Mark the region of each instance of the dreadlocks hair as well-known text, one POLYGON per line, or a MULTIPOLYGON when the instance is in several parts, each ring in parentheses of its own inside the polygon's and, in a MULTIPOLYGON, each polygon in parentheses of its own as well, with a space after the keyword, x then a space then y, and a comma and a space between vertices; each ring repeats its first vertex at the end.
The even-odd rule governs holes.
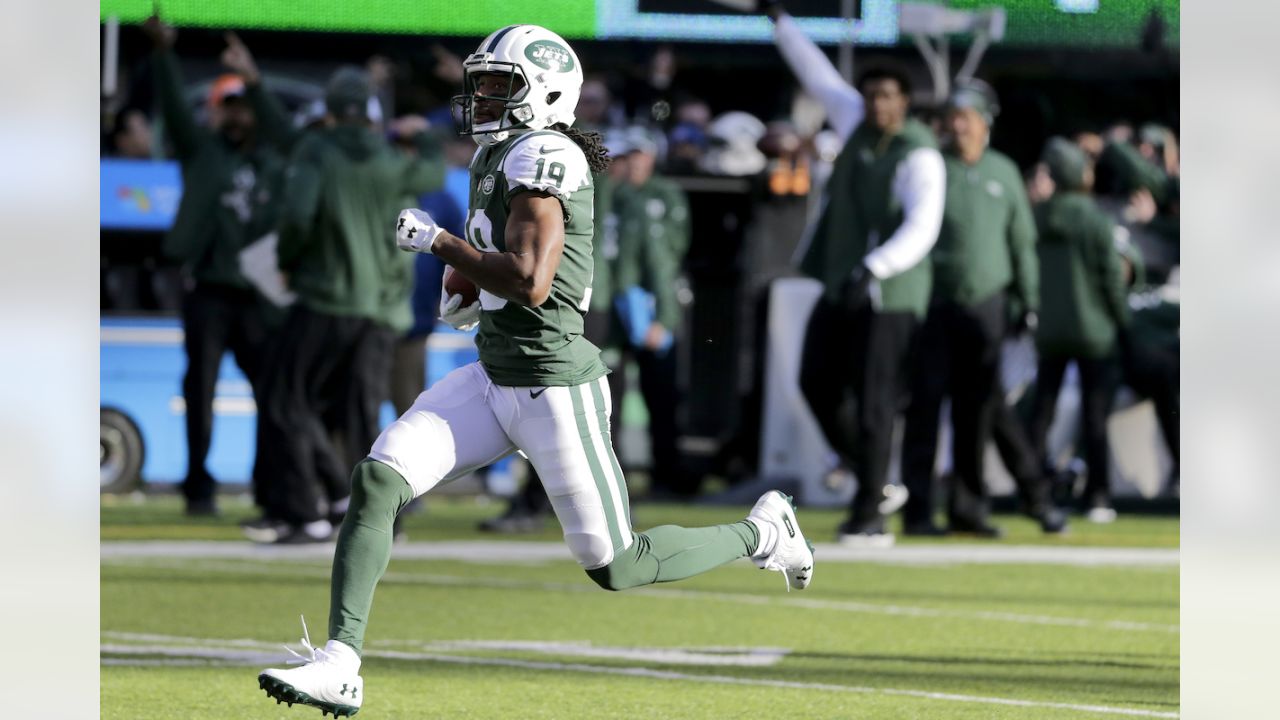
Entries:
POLYGON ((567 126, 562 123, 554 125, 552 129, 559 131, 571 140, 581 148, 587 160, 590 171, 598 173, 608 170, 611 160, 608 151, 604 146, 602 134, 595 131, 585 131, 567 126))

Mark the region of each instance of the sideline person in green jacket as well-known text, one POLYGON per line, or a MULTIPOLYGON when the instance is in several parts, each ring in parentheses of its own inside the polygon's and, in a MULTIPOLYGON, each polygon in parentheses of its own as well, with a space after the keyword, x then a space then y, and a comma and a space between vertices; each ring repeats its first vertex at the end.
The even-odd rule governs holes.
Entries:
POLYGON ((928 254, 936 242, 944 208, 945 167, 930 129, 908 115, 910 88, 906 74, 886 67, 862 72, 855 89, 845 82, 825 54, 803 32, 790 16, 774 4, 767 10, 775 23, 775 42, 788 66, 807 92, 822 101, 828 120, 844 144, 825 187, 820 216, 798 248, 799 270, 823 283, 823 293, 808 319, 801 364, 800 389, 830 445, 857 477, 858 485, 845 522, 837 529, 841 543, 883 547, 893 544, 894 536, 886 531, 884 511, 894 423, 904 394, 912 344, 929 302, 932 273, 928 254), (842 410, 847 394, 857 403, 854 422, 844 422, 842 410))
POLYGON ((172 226, 163 241, 163 255, 181 263, 187 276, 182 312, 187 368, 182 382, 189 467, 182 488, 188 515, 215 515, 215 481, 205 466, 211 440, 214 391, 223 355, 229 349, 258 396, 262 362, 269 333, 267 304, 239 271, 239 252, 274 229, 278 216, 284 160, 278 148, 260 138, 259 123, 284 120, 284 110, 265 90, 249 53, 231 34, 228 51, 239 61, 231 66, 240 74, 220 76, 212 85, 208 105, 210 127, 200 127, 189 104, 173 47, 176 36, 175 29, 152 16, 142 26, 153 44, 154 77, 165 130, 182 170, 183 194, 172 226))
POLYGON ((285 543, 319 542, 329 539, 333 530, 330 515, 341 515, 349 487, 328 487, 333 478, 343 478, 342 461, 325 430, 324 414, 334 403, 351 402, 350 412, 366 412, 364 401, 345 394, 346 388, 369 388, 387 380, 389 352, 371 352, 368 344, 393 335, 385 329, 406 326, 400 304, 407 296, 398 278, 409 274, 411 259, 398 252, 387 229, 403 199, 441 187, 443 169, 435 139, 419 132, 419 154, 414 158, 392 149, 386 140, 371 129, 367 113, 371 87, 367 74, 357 68, 339 68, 327 85, 326 104, 334 125, 305 134, 298 142, 288 165, 286 190, 279 228, 278 263, 296 297, 264 376, 264 402, 259 406, 258 455, 254 471, 255 482, 265 487, 264 517, 245 530, 252 539, 285 543))
POLYGON ((1088 475, 1083 504, 1090 522, 1114 521, 1109 482, 1109 458, 1106 422, 1119 378, 1118 346, 1129 320, 1124 274, 1120 254, 1116 251, 1114 226, 1088 193, 1092 183, 1092 170, 1082 149, 1064 138, 1050 138, 1042 157, 1055 185, 1054 195, 1036 209, 1039 243, 1041 311, 1035 339, 1039 356, 1036 387, 1031 414, 1030 433, 1037 453, 1046 468, 1053 468, 1053 459, 1048 456, 1046 439, 1067 365, 1074 362, 1079 374, 1081 390, 1082 426, 1088 475))
MULTIPOLYGON (((1039 302, 1035 223, 1019 170, 1008 157, 988 146, 990 130, 999 110, 995 92, 983 81, 959 82, 948 99, 945 122, 947 135, 943 152, 947 173, 946 205, 937 244, 931 254, 934 273, 931 306, 920 334, 902 451, 903 481, 910 493, 904 508, 904 535, 942 535, 949 531, 993 538, 1003 533, 988 522, 989 507, 984 464, 985 448, 990 440, 1002 343, 1010 323, 1019 329, 1033 324, 1039 302), (933 476, 942 400, 951 398, 953 481, 948 493, 948 529, 934 526, 933 476)), ((1047 483, 1036 472, 1029 488, 1021 488, 1031 514, 1047 532, 1061 532, 1066 517, 1050 505, 1047 483)))
MULTIPOLYGON (((653 483, 651 493, 689 498, 698 493, 699 483, 684 467, 677 448, 678 433, 677 340, 682 313, 676 296, 676 285, 690 240, 689 205, 683 189, 655 172, 658 147, 642 128, 633 128, 609 150, 622 158, 618 167, 626 170, 623 179, 613 190, 612 209, 617 225, 617 254, 610 263, 616 330, 614 334, 623 352, 622 366, 627 358, 634 359, 639 373, 640 388, 648 411, 653 483)), ((620 368, 609 376, 612 397, 624 398, 625 374, 620 368)))

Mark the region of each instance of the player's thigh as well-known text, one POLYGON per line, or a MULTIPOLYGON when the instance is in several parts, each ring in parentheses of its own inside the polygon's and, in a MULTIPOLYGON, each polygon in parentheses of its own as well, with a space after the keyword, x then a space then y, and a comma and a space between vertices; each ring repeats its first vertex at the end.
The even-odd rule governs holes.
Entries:
POLYGON ((516 389, 519 421, 512 426, 512 438, 528 457, 541 478, 571 551, 580 564, 589 569, 606 565, 632 542, 627 488, 613 449, 608 429, 610 406, 608 384, 604 378, 578 386, 546 388, 535 398, 523 389, 516 389))
POLYGON ((368 456, 394 468, 409 482, 416 495, 421 495, 443 481, 451 480, 467 472, 491 463, 513 451, 514 445, 499 423, 488 400, 489 381, 477 362, 454 371, 422 393, 400 418, 383 430, 373 445, 368 456))

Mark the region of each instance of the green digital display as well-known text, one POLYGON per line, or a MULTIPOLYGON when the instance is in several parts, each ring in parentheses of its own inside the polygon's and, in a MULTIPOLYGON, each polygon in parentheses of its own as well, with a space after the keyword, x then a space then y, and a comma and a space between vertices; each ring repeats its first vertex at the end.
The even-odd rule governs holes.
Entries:
MULTIPOLYGON (((162 18, 175 25, 199 27, 358 32, 467 36, 483 36, 497 28, 516 23, 541 24, 570 39, 603 39, 674 40, 769 43, 772 39, 769 21, 762 16, 729 12, 709 0, 671 0, 661 4, 661 12, 640 0, 473 0, 453 3, 429 0, 160 0, 162 18)), ((1005 46, 1108 47, 1137 47, 1153 11, 1164 21, 1166 46, 1178 46, 1180 0, 949 0, 953 9, 970 10, 1001 6, 1006 10, 1005 46)), ((897 0, 862 0, 860 18, 851 26, 838 18, 839 1, 831 0, 832 17, 808 16, 798 19, 806 33, 822 44, 833 44, 852 34, 859 45, 883 45, 910 42, 897 31, 897 0)), ((116 16, 123 23, 139 23, 152 13, 153 0, 101 0, 100 17, 116 16)))
POLYGON ((1096 46, 1137 47, 1152 10, 1158 13, 1166 25, 1165 45, 1178 46, 1180 0, 952 0, 947 4, 954 9, 973 10, 998 6, 1005 8, 1007 22, 1005 36, 1000 45, 1012 46, 1096 46))
MULTIPOLYGON (((485 36, 494 30, 511 24, 532 23, 547 26, 566 38, 594 38, 596 30, 596 0, 467 0, 460 2, 443 2, 427 0, 161 0, 160 16, 168 23, 181 27, 362 32, 470 36, 485 36)), ((153 13, 153 0, 102 0, 99 7, 102 20, 114 15, 123 23, 140 23, 153 13)))

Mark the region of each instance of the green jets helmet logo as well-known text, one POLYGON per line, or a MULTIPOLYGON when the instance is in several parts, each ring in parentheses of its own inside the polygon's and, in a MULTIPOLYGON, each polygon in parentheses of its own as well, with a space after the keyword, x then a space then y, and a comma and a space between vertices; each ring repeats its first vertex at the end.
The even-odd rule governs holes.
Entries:
POLYGON ((536 65, 544 69, 559 72, 571 72, 574 68, 574 60, 568 49, 554 42, 546 40, 540 40, 529 45, 525 51, 526 57, 536 65))

